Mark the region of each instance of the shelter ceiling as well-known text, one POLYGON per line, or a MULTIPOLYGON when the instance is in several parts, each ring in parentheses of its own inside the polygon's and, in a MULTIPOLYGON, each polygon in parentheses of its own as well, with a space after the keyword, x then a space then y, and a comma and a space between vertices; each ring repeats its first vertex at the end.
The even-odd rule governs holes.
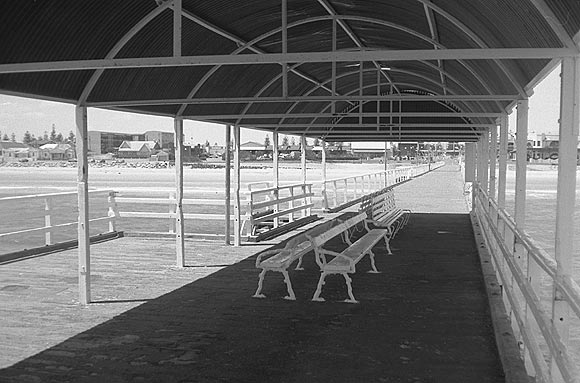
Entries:
POLYGON ((575 0, 467 0, 286 0, 207 1, 182 0, 182 8, 174 7, 173 0, 99 0, 27 0, 0 3, 0 92, 105 108, 212 121, 320 137, 330 140, 464 140, 477 139, 478 135, 519 99, 562 57, 579 54, 574 38, 580 29, 580 6, 575 0))

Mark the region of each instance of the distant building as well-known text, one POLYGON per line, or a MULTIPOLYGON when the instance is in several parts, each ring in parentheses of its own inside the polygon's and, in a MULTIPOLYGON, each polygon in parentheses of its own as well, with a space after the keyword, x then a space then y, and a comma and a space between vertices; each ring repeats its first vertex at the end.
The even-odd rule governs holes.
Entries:
POLYGON ((118 158, 136 158, 149 159, 152 155, 156 155, 160 150, 160 146, 157 142, 153 141, 123 141, 118 148, 118 158))
POLYGON ((98 131, 88 131, 88 150, 90 154, 97 155, 111 153, 115 153, 123 141, 145 141, 145 136, 142 134, 134 134, 110 132, 98 131))
POLYGON ((40 160, 53 160, 64 161, 74 159, 76 158, 75 151, 70 144, 61 144, 53 143, 51 144, 46 144, 39 147, 38 158, 40 160))
POLYGON ((174 142, 174 133, 169 132, 155 131, 148 131, 144 133, 144 141, 154 141, 158 143, 161 149, 165 149, 174 152, 175 145, 174 142))
POLYGON ((30 146, 23 143, 18 142, 6 141, 0 141, 0 161, 3 162, 26 161, 35 161, 38 157, 38 150, 30 146))

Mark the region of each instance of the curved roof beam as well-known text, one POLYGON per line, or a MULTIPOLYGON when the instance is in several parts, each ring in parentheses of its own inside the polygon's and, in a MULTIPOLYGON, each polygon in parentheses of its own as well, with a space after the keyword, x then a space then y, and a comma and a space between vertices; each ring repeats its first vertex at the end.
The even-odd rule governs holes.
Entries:
MULTIPOLYGON (((376 24, 402 31, 438 47, 440 49, 446 49, 446 47, 434 40, 412 29, 401 26, 397 24, 378 19, 365 17, 353 16, 330 16, 321 16, 309 18, 291 23, 287 25, 287 29, 310 23, 331 20, 335 18, 342 20, 352 20, 376 24)), ((231 54, 236 54, 257 44, 263 40, 283 31, 281 26, 265 33, 247 42, 237 49, 231 54)), ((489 94, 493 94, 491 89, 482 77, 467 63, 463 60, 457 60, 461 65, 467 69, 489 94)), ((211 76, 214 73, 222 66, 215 66, 210 71, 209 75, 204 76, 203 78, 190 93, 187 98, 193 98, 197 92, 211 76)), ((187 105, 184 104, 180 109, 177 115, 182 115, 187 105)), ((316 80, 315 84, 320 89, 320 84, 316 80)), ((185 17, 192 16, 184 11, 185 17)), ((332 90, 324 88, 329 91, 332 90)))
MULTIPOLYGON (((256 94, 256 96, 259 96, 282 77, 281 73, 262 87, 256 94)), ((337 79, 352 75, 359 74, 359 71, 353 71, 344 73, 337 77, 337 79)), ((299 102, 294 102, 287 110, 286 112, 289 113, 293 111, 295 107, 299 105, 299 102)), ((242 114, 245 114, 254 103, 249 103, 243 108, 242 114)), ((304 94, 304 96, 307 96, 320 88, 314 87, 304 94)), ((321 85, 330 83, 333 79, 328 79, 321 83, 321 85)), ((442 103, 439 101, 434 101, 441 104, 447 107, 447 103, 442 103)), ((279 124, 284 123, 282 122, 286 119, 282 118, 278 123, 279 124)), ((373 69, 364 70, 367 72, 376 71, 373 69)), ((467 91, 467 88, 466 88, 458 82, 461 87, 467 91)), ((241 119, 240 117, 237 121, 237 123, 240 123, 241 119)), ((428 91, 432 94, 432 89, 428 91)), ((374 84, 371 86, 375 86, 378 84, 374 84)), ((328 106, 326 108, 322 110, 327 110, 328 106)), ((457 105, 456 107, 461 110, 457 105)), ((295 65, 300 65, 299 63, 295 65)), ((484 110, 484 108, 481 109, 484 110)))
MULTIPOLYGON (((441 8, 432 3, 430 0, 416 0, 439 14, 446 19, 475 42, 480 48, 489 48, 489 46, 476 34, 462 22, 441 8)), ((499 60, 493 60, 496 64, 508 78, 514 87, 522 97, 527 98, 528 95, 521 85, 516 80, 512 72, 499 60)))
MULTIPOLYGON (((248 42, 235 35, 230 33, 186 10, 183 10, 183 15, 190 20, 204 27, 213 32, 238 44, 238 48, 230 54, 234 55, 238 54, 247 49, 257 53, 264 53, 266 52, 254 46, 258 43, 258 42, 272 35, 270 34, 264 34, 248 42)), ((222 66, 218 65, 209 70, 190 93, 187 98, 193 98, 195 95, 209 78, 222 66)), ((318 86, 320 83, 316 80, 298 70, 294 69, 297 66, 292 66, 289 70, 304 79, 318 86)), ((177 114, 178 116, 182 115, 187 107, 187 105, 182 105, 177 114)), ((294 23, 287 25, 287 29, 297 25, 294 23)), ((331 92, 333 91, 331 89, 324 87, 319 87, 331 92)), ((275 33, 282 32, 282 27, 280 27, 275 33)))
POLYGON ((562 24, 558 19, 551 9, 544 0, 529 0, 539 12, 560 40, 564 47, 577 49, 578 48, 576 44, 572 38, 565 29, 562 24))
MULTIPOLYGON (((432 9, 428 7, 424 4, 424 9, 427 20, 431 34, 431 38, 439 43, 439 36, 437 24, 432 9)), ((447 94, 447 89, 445 76, 443 74, 442 70, 444 69, 444 65, 442 60, 437 60, 438 66, 440 70, 440 74, 441 86, 444 94, 447 94)), ((436 45, 434 45, 434 49, 438 49, 436 45)))
MULTIPOLYGON (((425 76, 415 73, 411 71, 398 70, 398 72, 404 73, 418 77, 423 79, 437 86, 441 85, 437 81, 425 76)), ((417 85, 412 85, 416 88, 429 93, 433 93, 433 90, 428 89, 417 85)), ((453 111, 448 104, 438 101, 433 101, 447 108, 452 111, 453 111)), ((376 87, 378 84, 371 84, 369 85, 363 86, 363 90, 370 87, 376 87)), ((340 116, 336 122, 338 122, 348 116, 340 116)), ((351 94, 355 92, 361 90, 358 88, 353 91, 347 94, 351 94)), ((328 106, 322 111, 323 112, 328 111, 328 106)), ((367 101, 362 103, 364 104, 370 102, 375 102, 373 101, 367 101)), ((354 111, 357 107, 348 112, 354 111)), ((456 95, 452 91, 451 94, 456 95)), ((371 71, 375 71, 372 68, 371 71)), ((462 108, 456 108, 460 110, 462 108)), ((392 70, 395 71, 397 70, 392 70)))
MULTIPOLYGON (((173 4, 170 2, 166 2, 161 4, 142 19, 136 24, 120 39, 117 42, 105 57, 107 59, 113 59, 129 41, 150 22, 173 4)), ((103 69, 97 69, 93 74, 85 86, 77 103, 77 105, 83 105, 87 100, 95 86, 105 70, 103 69)))
MULTIPOLYGON (((354 43, 360 48, 367 48, 362 42, 359 38, 343 19, 337 19, 338 24, 354 43)), ((327 0, 318 0, 319 4, 332 16, 339 16, 337 12, 327 0)), ((398 93, 400 93, 399 89, 394 85, 392 80, 386 73, 382 72, 381 74, 393 87, 398 93)), ((379 71, 381 67, 379 63, 375 61, 372 61, 373 64, 379 71)))
MULTIPOLYGON (((395 24, 381 20, 354 16, 340 16, 341 19, 350 20, 354 20, 378 24, 399 29, 423 40, 430 42, 435 46, 441 49, 447 49, 443 45, 417 32, 395 24)), ((487 84, 473 68, 463 60, 457 60, 461 65, 466 68, 473 77, 479 81, 489 94, 493 93, 487 84)), ((332 19, 329 15, 324 17, 319 17, 302 20, 288 25, 288 27, 293 27, 311 22, 315 22, 332 19)), ((254 44, 281 31, 281 29, 275 29, 252 40, 247 44, 254 44)), ((243 111, 247 111, 252 104, 248 104, 243 111)), ((320 87, 316 87, 306 94, 309 94, 320 87)), ((496 102, 498 108, 503 109, 500 104, 496 102)), ((260 94, 264 91, 263 87, 257 94, 260 94)), ((280 79, 283 76, 279 76, 274 79, 280 79)), ((272 86, 271 82, 266 87, 272 86)), ((203 84, 198 84, 199 89, 203 84)), ((444 72, 449 77, 448 73, 444 72)), ((481 106, 481 103, 477 103, 481 106)))

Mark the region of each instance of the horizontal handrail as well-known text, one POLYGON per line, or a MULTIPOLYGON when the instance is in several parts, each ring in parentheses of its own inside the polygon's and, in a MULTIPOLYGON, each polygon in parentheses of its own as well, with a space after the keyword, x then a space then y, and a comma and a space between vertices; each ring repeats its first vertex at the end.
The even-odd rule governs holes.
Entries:
MULTIPOLYGON (((486 194, 481 188, 477 187, 476 203, 475 210, 488 243, 494 241, 489 248, 496 265, 503 264, 507 266, 507 271, 498 266, 497 271, 511 306, 523 339, 530 355, 539 380, 549 381, 549 368, 536 340, 535 335, 527 323, 527 312, 531 313, 554 361, 566 382, 577 382, 580 378, 580 374, 564 344, 563 339, 554 326, 551 315, 543 306, 540 298, 530 281, 516 261, 513 245, 518 244, 523 247, 524 252, 528 257, 528 262, 533 261, 552 281, 554 288, 561 292, 560 299, 564 299, 578 318, 580 318, 580 285, 570 277, 558 277, 556 261, 524 231, 518 228, 511 216, 486 194), (512 233, 513 241, 509 247, 506 241, 506 233, 502 234, 496 222, 501 222, 504 229, 512 233), (518 300, 514 287, 518 289, 525 302, 525 307, 529 307, 529 311, 523 312, 521 304, 518 300), (513 287, 509 284, 510 279, 516 283, 513 287)), ((530 266, 526 270, 530 273, 530 266)))
MULTIPOLYGON (((57 204, 62 202, 62 197, 75 197, 79 194, 76 192, 60 192, 56 193, 48 193, 0 198, 0 206, 8 206, 9 209, 20 209, 25 217, 44 218, 44 224, 34 224, 38 227, 33 227, 29 228, 0 233, 0 239, 5 240, 18 236, 28 235, 26 244, 22 244, 23 248, 40 247, 53 244, 53 235, 56 231, 73 227, 78 225, 78 216, 74 215, 72 210, 67 208, 63 214, 59 214, 59 218, 70 222, 53 223, 54 214, 63 210, 58 208, 57 204), (34 244, 37 239, 30 234, 44 234, 44 241, 34 244), (44 208, 39 208, 38 204, 30 203, 36 200, 40 200, 44 202, 44 208), (37 215, 29 211, 36 208, 35 212, 42 213, 37 215)), ((88 190, 89 196, 101 195, 108 196, 106 203, 97 206, 103 208, 102 212, 102 216, 89 219, 89 223, 96 223, 103 222, 108 223, 108 228, 105 232, 116 232, 116 215, 113 207, 114 203, 115 193, 111 190, 88 190)), ((35 220, 29 220, 29 222, 35 222, 35 220)))
POLYGON ((252 196, 262 194, 266 194, 271 193, 277 191, 289 189, 300 188, 307 186, 312 186, 312 184, 304 183, 296 183, 298 184, 281 185, 277 187, 271 187, 263 189, 258 189, 250 191, 250 195, 252 196))
MULTIPOLYGON (((31 199, 40 199, 56 197, 67 196, 76 196, 78 192, 74 191, 75 192, 68 192, 50 193, 30 195, 4 197, 0 198, 0 203, 4 202, 8 202, 24 200, 31 199)), ((98 194, 107 194, 111 192, 111 190, 89 190, 89 195, 98 194)))
POLYGON ((255 210, 276 206, 291 201, 303 199, 309 197, 313 197, 315 193, 302 193, 304 194, 299 194, 292 196, 281 198, 274 200, 269 200, 261 202, 256 203, 252 203, 252 208, 255 210))

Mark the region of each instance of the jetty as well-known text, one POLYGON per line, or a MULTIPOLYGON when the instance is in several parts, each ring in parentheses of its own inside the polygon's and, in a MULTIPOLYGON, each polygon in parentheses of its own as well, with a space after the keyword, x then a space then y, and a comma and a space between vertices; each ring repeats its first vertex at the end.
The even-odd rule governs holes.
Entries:
MULTIPOLYGON (((137 237, 120 238, 92 246, 92 280, 93 303, 86 308, 78 305, 75 249, 3 265, 0 269, 0 280, 9 281, 11 288, 2 288, 2 327, 0 334, 1 376, 8 380, 69 381, 95 380, 108 381, 350 381, 354 380, 373 381, 424 381, 503 382, 505 377, 495 340, 491 312, 476 242, 471 228, 461 173, 457 165, 448 165, 397 187, 397 204, 413 209, 411 220, 391 243, 394 255, 388 256, 383 245, 376 248, 376 264, 382 274, 367 274, 368 265, 364 264, 352 280, 360 305, 340 303, 345 288, 338 278, 329 278, 325 287, 326 303, 310 302, 319 274, 312 256, 305 258, 304 271, 292 272, 297 301, 281 300, 286 291, 280 277, 266 278, 267 299, 251 299, 259 272, 254 266, 255 254, 272 244, 248 243, 236 248, 197 241, 188 242, 184 269, 172 265, 176 246, 172 240, 137 237), (434 198, 416 198, 417 192, 430 190, 434 198)), ((508 366, 510 373, 523 372, 523 363, 508 366)), ((520 353, 517 348, 506 351, 517 361, 520 353)))
POLYGON ((2 330, 0 379, 11 381, 277 381, 492 382, 580 382, 576 325, 580 319, 580 288, 574 277, 574 219, 580 112, 580 9, 575 0, 526 0, 495 3, 429 0, 374 2, 260 0, 249 2, 176 0, 96 2, 46 0, 2 5, 0 19, 0 93, 74 104, 77 166, 76 217, 72 222, 55 223, 52 195, 12 196, 0 202, 42 200, 44 223, 0 233, 0 239, 15 235, 40 235, 51 254, 42 256, 36 249, 1 264, 2 330), (168 117, 174 126, 175 188, 169 196, 120 197, 114 190, 91 190, 89 151, 101 146, 88 140, 91 107, 168 117), (529 99, 535 87, 557 67, 561 73, 555 254, 549 255, 526 232, 526 179, 529 99), (226 144, 224 190, 218 199, 190 198, 184 185, 184 123, 187 119, 222 124, 226 144), (329 180, 326 171, 327 143, 371 141, 385 143, 384 170, 329 180), (273 172, 242 191, 240 141, 242 127, 271 132, 273 172), (389 165, 388 142, 412 145, 427 142, 464 142, 465 150, 445 166, 436 158, 404 168, 389 165), (296 135, 300 141, 301 180, 293 185, 280 182, 279 135, 296 135), (165 219, 170 225, 165 235, 128 237, 116 224, 122 219, 165 219), (506 211, 509 115, 516 110, 514 215, 506 211), (306 138, 321 140, 322 179, 315 185, 307 181, 306 138), (187 231, 187 221, 223 222, 221 236, 203 242, 187 231), (270 276, 258 282, 263 251, 273 254, 270 276), (56 228, 76 230, 76 240, 63 245, 53 234, 56 228), (220 213, 187 211, 189 205, 221 206, 220 213), (147 211, 118 208, 121 203, 164 207, 147 211), (288 262, 303 255, 303 271, 288 262))

